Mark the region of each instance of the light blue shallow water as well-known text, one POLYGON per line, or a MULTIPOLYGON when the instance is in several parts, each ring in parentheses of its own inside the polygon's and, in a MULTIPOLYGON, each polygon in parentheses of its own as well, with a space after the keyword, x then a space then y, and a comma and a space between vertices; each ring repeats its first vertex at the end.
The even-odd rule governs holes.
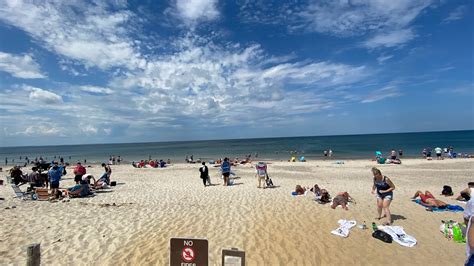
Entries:
POLYGON ((13 158, 15 163, 22 163, 26 155, 31 159, 42 156, 48 160, 61 156, 67 161, 72 162, 85 159, 89 162, 103 162, 108 161, 110 155, 120 156, 127 161, 136 161, 142 159, 146 159, 150 156, 155 159, 170 159, 174 161, 184 161, 185 155, 194 155, 194 159, 201 158, 205 160, 226 157, 237 157, 242 158, 246 155, 258 153, 258 159, 289 159, 291 151, 297 151, 308 159, 323 158, 323 150, 332 149, 334 159, 369 158, 374 155, 374 151, 379 150, 386 154, 393 148, 397 150, 402 149, 406 157, 420 156, 422 148, 429 147, 434 148, 438 146, 442 148, 452 146, 456 152, 474 154, 474 130, 464 131, 409 133, 332 136, 298 137, 249 139, 171 142, 79 145, 18 147, 0 147, 0 157, 3 166, 6 157, 11 164, 13 158))

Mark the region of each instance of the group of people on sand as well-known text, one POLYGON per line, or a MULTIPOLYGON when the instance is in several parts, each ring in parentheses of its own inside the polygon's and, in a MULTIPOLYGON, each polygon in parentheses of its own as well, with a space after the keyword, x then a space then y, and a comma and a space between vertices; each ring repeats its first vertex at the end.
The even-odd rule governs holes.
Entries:
POLYGON ((400 149, 397 155, 397 151, 395 149, 391 149, 387 157, 383 156, 382 152, 378 151, 375 152, 375 158, 374 160, 379 164, 400 164, 402 163, 400 158, 403 156, 403 150, 400 149))
POLYGON ((160 159, 159 161, 157 160, 142 160, 139 162, 132 162, 132 166, 135 168, 164 168, 171 164, 171 160, 169 159, 166 161, 160 159))
POLYGON ((112 171, 109 165, 103 163, 101 165, 104 169, 104 173, 97 181, 92 175, 88 174, 86 168, 78 161, 73 170, 75 185, 72 187, 66 189, 60 190, 60 184, 63 177, 67 174, 66 167, 60 164, 56 161, 52 161, 50 165, 38 164, 31 168, 31 172, 24 174, 20 166, 14 166, 10 171, 10 175, 12 178, 14 184, 19 187, 25 184, 30 184, 30 189, 43 188, 50 189, 50 199, 56 199, 62 197, 85 197, 91 195, 93 190, 99 189, 108 188, 110 184, 110 178, 112 171))
MULTIPOLYGON (((263 162, 260 162, 255 165, 257 181, 258 181, 258 188, 262 188, 262 180, 263 182, 263 188, 274 187, 273 182, 268 174, 267 168, 267 164, 263 162)), ((229 160, 226 156, 220 163, 220 170, 223 181, 223 186, 227 186, 235 184, 233 183, 235 178, 231 178, 232 173, 231 169, 234 164, 229 160)), ((202 162, 202 166, 199 168, 200 176, 202 180, 204 186, 212 186, 211 182, 208 168, 205 162, 202 162)))
MULTIPOLYGON (((383 225, 389 225, 393 223, 390 207, 394 197, 395 185, 389 177, 383 175, 379 169, 374 167, 371 170, 373 177, 373 183, 371 193, 375 195, 377 202, 377 215, 376 219, 379 220, 386 217, 387 221, 383 225)), ((312 187, 302 187, 300 184, 295 187, 294 195, 304 195, 312 191, 316 196, 316 200, 321 203, 327 203, 332 202, 328 190, 320 188, 317 184, 312 187)), ((438 199, 429 191, 422 192, 417 190, 412 198, 413 199, 420 198, 420 204, 430 208, 437 208, 441 209, 446 208, 448 204, 438 199)), ((343 209, 348 210, 347 204, 350 202, 356 203, 353 197, 350 196, 348 192, 340 192, 333 198, 331 207, 334 209, 340 205, 343 209)), ((471 198, 471 191, 474 191, 474 182, 470 182, 467 188, 461 191, 461 192, 457 198, 459 200, 463 199, 468 200, 471 198)))
POLYGON ((440 148, 442 147, 437 147, 433 149, 429 147, 427 148, 423 148, 422 153, 423 158, 427 159, 428 160, 433 160, 432 151, 434 150, 436 157, 437 160, 442 160, 446 157, 451 159, 458 158, 471 158, 473 157, 469 154, 465 153, 459 153, 455 152, 453 147, 448 147, 440 148))

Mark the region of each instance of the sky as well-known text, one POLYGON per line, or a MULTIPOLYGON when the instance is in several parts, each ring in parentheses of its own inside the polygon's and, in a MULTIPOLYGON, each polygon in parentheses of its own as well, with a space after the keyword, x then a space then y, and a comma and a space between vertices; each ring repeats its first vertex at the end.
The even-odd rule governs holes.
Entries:
POLYGON ((225 1, 214 0, 124 1, 34 1, 6 0, 0 3, 0 146, 14 146, 137 142, 353 134, 474 129, 473 2, 458 0, 344 0, 271 1, 249 0, 225 1))

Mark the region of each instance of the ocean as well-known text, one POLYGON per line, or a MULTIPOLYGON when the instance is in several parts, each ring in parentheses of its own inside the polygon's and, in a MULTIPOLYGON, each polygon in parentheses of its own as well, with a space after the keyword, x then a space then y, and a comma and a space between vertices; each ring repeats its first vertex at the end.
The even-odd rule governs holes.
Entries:
POLYGON ((150 158, 184 162, 185 155, 193 155, 194 160, 200 159, 207 160, 226 157, 235 158, 242 158, 251 153, 253 160, 288 160, 293 154, 304 155, 307 160, 320 159, 325 158, 322 151, 330 149, 333 151, 332 159, 352 159, 371 158, 377 150, 385 154, 389 153, 391 149, 403 150, 404 157, 420 157, 423 148, 448 147, 453 147, 455 152, 474 154, 474 130, 461 131, 406 133, 354 135, 293 137, 246 139, 169 142, 111 144, 69 145, 54 146, 0 147, 0 160, 8 159, 9 164, 19 164, 24 163, 26 155, 30 160, 41 156, 46 160, 57 160, 62 156, 66 162, 74 163, 78 160, 82 161, 86 158, 88 163, 108 162, 110 156, 120 156, 126 162, 137 161, 150 158))

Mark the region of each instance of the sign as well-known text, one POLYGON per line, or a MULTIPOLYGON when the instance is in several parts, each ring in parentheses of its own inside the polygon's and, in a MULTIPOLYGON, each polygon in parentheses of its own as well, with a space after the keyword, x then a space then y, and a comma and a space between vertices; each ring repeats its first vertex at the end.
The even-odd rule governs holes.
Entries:
POLYGON ((223 249, 222 252, 222 265, 225 266, 245 266, 245 253, 244 251, 240 251, 235 248, 233 248, 229 250, 223 249))
POLYGON ((170 238, 170 266, 208 266, 208 239, 178 238, 170 238))

